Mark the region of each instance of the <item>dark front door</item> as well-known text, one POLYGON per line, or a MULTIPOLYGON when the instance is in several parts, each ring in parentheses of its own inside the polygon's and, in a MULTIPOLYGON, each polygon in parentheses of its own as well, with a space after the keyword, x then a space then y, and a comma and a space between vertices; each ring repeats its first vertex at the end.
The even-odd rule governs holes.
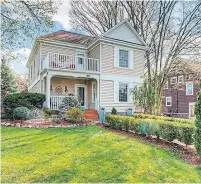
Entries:
POLYGON ((77 87, 77 96, 80 102, 81 102, 81 106, 84 107, 85 107, 85 88, 83 87, 77 87))

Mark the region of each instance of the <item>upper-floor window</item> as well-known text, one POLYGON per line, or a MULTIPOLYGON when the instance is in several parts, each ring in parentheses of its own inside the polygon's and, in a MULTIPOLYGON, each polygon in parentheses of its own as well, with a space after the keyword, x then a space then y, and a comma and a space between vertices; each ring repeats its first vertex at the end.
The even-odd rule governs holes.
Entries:
POLYGON ((119 102, 128 102, 128 84, 126 83, 119 83, 119 102))
POLYGON ((186 85, 186 95, 193 95, 193 82, 187 82, 186 85))
POLYGON ((120 49, 119 52, 119 67, 123 67, 128 68, 128 66, 129 64, 128 65, 129 61, 128 58, 129 60, 129 54, 128 50, 124 50, 120 49))
POLYGON ((168 81, 166 81, 164 85, 164 89, 168 89, 168 81))
POLYGON ((177 82, 177 77, 171 77, 171 84, 176 84, 177 82))
POLYGON ((178 77, 178 83, 183 83, 183 75, 179 76, 178 77))
POLYGON ((166 97, 166 106, 171 106, 172 104, 172 98, 170 97, 166 97))

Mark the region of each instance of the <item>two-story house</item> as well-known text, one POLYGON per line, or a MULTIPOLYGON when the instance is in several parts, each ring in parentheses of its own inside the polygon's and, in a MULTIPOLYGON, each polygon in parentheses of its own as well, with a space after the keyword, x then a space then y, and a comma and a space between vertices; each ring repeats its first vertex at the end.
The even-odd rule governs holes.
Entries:
POLYGON ((172 67, 171 70, 168 75, 168 79, 164 86, 163 92, 162 111, 164 114, 168 115, 172 115, 180 117, 186 117, 193 118, 195 117, 194 110, 194 106, 197 101, 197 93, 200 89, 199 84, 201 80, 201 63, 182 59, 178 59, 178 60, 174 62, 172 67))
POLYGON ((115 107, 119 113, 125 113, 128 108, 133 108, 131 90, 133 86, 142 82, 144 73, 144 60, 145 52, 148 48, 137 32, 135 30, 128 21, 124 20, 103 34, 97 37, 88 36, 61 30, 53 33, 42 36, 36 39, 27 64, 29 71, 29 92, 36 92, 46 94, 46 103, 43 105, 53 110, 58 110, 63 98, 73 95, 81 99, 81 104, 84 109, 92 109, 99 110, 101 106, 106 109, 106 112, 110 112, 113 106, 115 107))

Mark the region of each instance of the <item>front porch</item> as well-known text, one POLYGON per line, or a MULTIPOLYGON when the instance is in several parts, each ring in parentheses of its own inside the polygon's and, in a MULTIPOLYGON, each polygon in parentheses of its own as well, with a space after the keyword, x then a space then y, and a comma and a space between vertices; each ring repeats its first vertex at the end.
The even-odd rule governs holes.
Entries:
POLYGON ((43 89, 45 95, 46 93, 46 101, 44 105, 45 106, 52 110, 59 110, 59 108, 64 98, 75 98, 79 99, 82 108, 86 110, 86 109, 90 109, 99 110, 99 80, 94 78, 73 77, 71 76, 60 76, 54 75, 50 77, 50 75, 46 75, 48 76, 44 77, 43 84, 44 88, 43 89))

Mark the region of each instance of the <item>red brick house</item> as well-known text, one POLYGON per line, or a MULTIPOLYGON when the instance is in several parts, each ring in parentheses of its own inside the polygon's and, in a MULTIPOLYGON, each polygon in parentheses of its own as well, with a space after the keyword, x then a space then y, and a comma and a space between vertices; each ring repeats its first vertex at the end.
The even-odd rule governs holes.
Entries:
POLYGON ((201 80, 201 63, 197 62, 189 61, 179 60, 174 63, 172 68, 168 76, 168 79, 164 86, 163 93, 162 109, 162 113, 170 116, 174 116, 185 117, 194 118, 194 105, 197 100, 197 96, 196 95, 199 90, 199 83, 201 80))

